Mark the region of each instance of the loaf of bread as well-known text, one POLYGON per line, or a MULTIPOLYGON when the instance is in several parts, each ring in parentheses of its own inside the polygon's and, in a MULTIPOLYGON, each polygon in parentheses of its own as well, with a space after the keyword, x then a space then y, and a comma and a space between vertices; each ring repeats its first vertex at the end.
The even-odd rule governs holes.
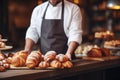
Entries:
POLYGON ((87 54, 88 57, 102 57, 102 54, 100 49, 98 48, 92 48, 87 54))
POLYGON ((41 61, 38 66, 39 67, 43 69, 48 68, 50 66, 49 62, 43 61, 41 61))
POLYGON ((12 62, 11 62, 13 66, 18 67, 26 66, 25 65, 26 61, 28 54, 28 53, 21 51, 17 51, 19 52, 16 52, 14 56, 12 58, 12 62))
POLYGON ((39 51, 32 51, 28 56, 26 62, 26 66, 29 68, 35 68, 37 65, 38 67, 38 65, 40 62, 42 58, 42 53, 39 51))
POLYGON ((72 68, 73 66, 72 62, 70 61, 65 61, 67 62, 63 62, 62 64, 64 68, 72 68))
POLYGON ((56 54, 56 59, 61 62, 65 62, 69 60, 69 59, 66 55, 62 54, 58 54, 57 56, 56 54))
POLYGON ((49 62, 55 59, 56 57, 56 52, 54 51, 48 51, 44 56, 44 60, 48 62, 49 62))
POLYGON ((50 62, 50 66, 54 68, 64 68, 61 62, 57 60, 54 60, 50 62))

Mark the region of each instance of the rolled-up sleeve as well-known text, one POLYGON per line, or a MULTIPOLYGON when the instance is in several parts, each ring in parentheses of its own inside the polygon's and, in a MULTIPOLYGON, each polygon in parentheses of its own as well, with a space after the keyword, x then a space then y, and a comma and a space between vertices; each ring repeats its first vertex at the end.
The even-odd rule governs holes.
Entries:
POLYGON ((38 25, 37 24, 37 18, 36 20, 37 16, 38 12, 37 14, 37 9, 36 7, 33 11, 31 18, 31 20, 29 28, 27 29, 26 36, 26 40, 28 38, 32 40, 33 40, 36 44, 39 38, 39 35, 37 29, 38 25))
POLYGON ((75 7, 72 15, 73 15, 70 27, 69 28, 69 33, 68 44, 72 41, 74 41, 78 43, 79 45, 82 41, 82 26, 81 28, 82 22, 82 16, 80 10, 80 9, 78 6, 77 8, 75 7))

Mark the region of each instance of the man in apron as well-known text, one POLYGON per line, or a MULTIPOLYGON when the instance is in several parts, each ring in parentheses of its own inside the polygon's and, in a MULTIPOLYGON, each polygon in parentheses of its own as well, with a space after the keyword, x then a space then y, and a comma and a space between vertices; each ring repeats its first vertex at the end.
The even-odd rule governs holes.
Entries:
MULTIPOLYGON (((79 38, 78 40, 79 42, 75 41, 77 40, 70 41, 68 44, 68 36, 66 36, 66 34, 64 30, 65 28, 64 21, 65 23, 64 19, 65 21, 64 17, 65 9, 66 4, 65 6, 64 0, 49 0, 48 4, 47 2, 43 13, 43 14, 41 22, 41 24, 40 33, 38 30, 38 34, 40 34, 40 51, 44 54, 48 51, 56 51, 57 53, 61 53, 67 55, 71 60, 72 55, 73 55, 75 50, 78 46, 80 44, 81 40, 79 41, 79 38), (51 5, 54 7, 59 4, 59 6, 61 1, 61 7, 62 5, 61 12, 61 18, 59 19, 45 19, 46 14, 48 9, 51 5)), ((26 50, 29 54, 35 44, 34 40, 30 39, 32 38, 27 37, 26 39, 25 50, 25 52, 26 50)), ((81 31, 81 27, 80 29, 79 27, 76 31, 78 30, 79 31, 81 31)), ((27 34, 31 32, 28 31, 30 31, 28 28, 27 34)), ((79 32, 80 36, 78 37, 81 38, 81 33, 79 32)), ((32 34, 36 35, 35 33, 32 34)), ((81 24, 80 22, 79 24, 81 24)), ((76 36, 75 34, 74 36, 76 36)), ((54 14, 53 15, 54 17, 54 14)))

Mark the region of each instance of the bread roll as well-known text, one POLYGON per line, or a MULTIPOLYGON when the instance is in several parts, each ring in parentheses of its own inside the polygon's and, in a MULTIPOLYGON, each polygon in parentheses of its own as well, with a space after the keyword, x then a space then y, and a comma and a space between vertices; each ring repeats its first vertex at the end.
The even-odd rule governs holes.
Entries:
POLYGON ((63 62, 62 64, 64 68, 72 68, 73 66, 72 62, 70 61, 65 61, 67 62, 63 62))
POLYGON ((69 59, 66 55, 62 54, 58 54, 56 57, 57 60, 61 62, 64 62, 69 60, 69 59))
POLYGON ((102 54, 100 49, 98 48, 92 48, 87 54, 88 57, 102 57, 102 54))
POLYGON ((42 68, 46 68, 50 66, 50 64, 49 63, 45 61, 41 61, 38 66, 38 67, 42 68))
POLYGON ((54 60, 50 62, 50 66, 54 68, 63 68, 62 63, 61 62, 57 60, 54 60))
POLYGON ((35 68, 39 63, 42 59, 42 53, 39 51, 33 51, 29 54, 31 55, 28 55, 26 62, 26 66, 29 68, 35 68))
POLYGON ((26 61, 28 54, 28 53, 21 51, 17 52, 12 58, 12 65, 16 67, 20 67, 25 66, 26 61))
POLYGON ((54 51, 48 51, 44 56, 44 60, 48 62, 49 62, 55 59, 56 57, 56 52, 54 51))

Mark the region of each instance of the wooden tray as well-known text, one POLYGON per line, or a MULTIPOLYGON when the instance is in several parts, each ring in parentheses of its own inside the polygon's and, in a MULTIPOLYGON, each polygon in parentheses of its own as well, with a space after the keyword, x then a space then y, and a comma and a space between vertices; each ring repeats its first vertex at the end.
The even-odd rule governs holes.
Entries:
POLYGON ((54 70, 59 68, 47 67, 49 68, 42 68, 36 67, 31 69, 27 67, 15 67, 12 65, 10 65, 10 70, 54 70))
POLYGON ((98 57, 91 57, 85 56, 81 58, 84 60, 93 60, 104 61, 109 60, 120 59, 120 56, 114 56, 102 57, 96 58, 98 57))

